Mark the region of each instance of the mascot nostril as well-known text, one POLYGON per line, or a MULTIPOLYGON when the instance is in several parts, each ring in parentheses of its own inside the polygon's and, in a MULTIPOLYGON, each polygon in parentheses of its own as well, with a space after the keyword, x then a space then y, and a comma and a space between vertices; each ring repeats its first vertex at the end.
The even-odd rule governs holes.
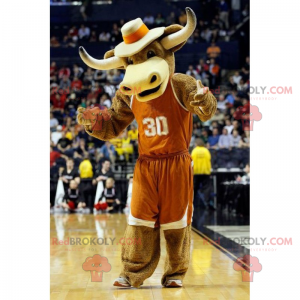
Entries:
MULTIPOLYGON (((165 287, 180 287, 189 265, 192 214, 193 210, 193 177, 192 160, 188 151, 193 129, 193 114, 195 114, 204 122, 210 119, 216 111, 217 102, 212 93, 206 90, 201 81, 185 74, 174 73, 175 67, 174 53, 182 47, 193 33, 196 25, 196 17, 192 9, 186 7, 187 21, 185 27, 178 25, 148 29, 140 18, 127 22, 121 29, 124 41, 106 53, 103 60, 94 59, 82 48, 79 53, 83 61, 90 67, 102 70, 125 68, 125 76, 113 99, 112 106, 106 113, 111 117, 103 119, 101 130, 90 126, 85 126, 86 133, 103 141, 107 141, 116 137, 136 119, 138 126, 139 159, 137 160, 133 178, 131 207, 124 239, 139 238, 140 244, 136 247, 123 243, 122 248, 122 271, 113 284, 120 287, 138 287, 153 274, 160 257, 160 228, 164 231, 167 253, 165 268, 161 281, 165 287), (128 64, 129 60, 136 63, 128 64)), ((78 114, 78 122, 82 125, 88 124, 80 108, 78 114)))
POLYGON ((150 82, 151 83, 155 82, 157 80, 157 76, 155 75, 153 75, 150 82))

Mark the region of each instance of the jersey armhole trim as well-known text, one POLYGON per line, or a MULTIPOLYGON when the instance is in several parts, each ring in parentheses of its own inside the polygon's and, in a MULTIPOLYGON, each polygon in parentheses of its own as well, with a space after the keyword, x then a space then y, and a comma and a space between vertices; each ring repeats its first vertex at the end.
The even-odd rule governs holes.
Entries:
POLYGON ((170 80, 173 93, 175 97, 175 98, 180 106, 186 111, 189 112, 187 108, 184 107, 178 98, 175 92, 174 87, 172 81, 172 78, 178 73, 175 73, 171 79, 171 80, 170 80))

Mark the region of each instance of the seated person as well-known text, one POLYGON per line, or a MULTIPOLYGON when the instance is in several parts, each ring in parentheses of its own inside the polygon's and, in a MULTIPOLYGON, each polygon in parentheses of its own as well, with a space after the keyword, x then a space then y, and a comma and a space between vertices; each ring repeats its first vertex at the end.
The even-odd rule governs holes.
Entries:
POLYGON ((115 149, 117 153, 122 161, 124 156, 127 162, 129 159, 129 155, 132 155, 133 153, 133 145, 131 144, 131 140, 127 135, 127 131, 125 130, 115 139, 111 140, 111 143, 115 145, 116 148, 115 149))
POLYGON ((82 208, 86 207, 86 205, 81 196, 78 186, 77 182, 75 180, 71 180, 70 183, 69 188, 66 192, 62 203, 61 204, 62 207, 66 209, 73 210, 77 208, 82 208))
POLYGON ((99 205, 96 204, 95 207, 98 210, 105 208, 106 207, 101 204, 105 203, 107 204, 106 212, 117 212, 121 203, 117 196, 117 194, 114 185, 115 182, 113 178, 108 178, 106 181, 105 187, 101 196, 98 203, 99 205))

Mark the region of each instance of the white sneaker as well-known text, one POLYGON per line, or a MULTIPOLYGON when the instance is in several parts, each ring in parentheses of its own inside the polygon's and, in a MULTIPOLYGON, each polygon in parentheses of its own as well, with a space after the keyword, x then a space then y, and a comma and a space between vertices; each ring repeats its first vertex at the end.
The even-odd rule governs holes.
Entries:
POLYGON ((171 279, 172 280, 168 280, 164 285, 166 287, 182 287, 182 282, 181 280, 171 279))
POLYGON ((113 286, 124 287, 131 287, 131 286, 127 280, 124 278, 120 277, 116 279, 115 278, 115 282, 114 280, 113 286))

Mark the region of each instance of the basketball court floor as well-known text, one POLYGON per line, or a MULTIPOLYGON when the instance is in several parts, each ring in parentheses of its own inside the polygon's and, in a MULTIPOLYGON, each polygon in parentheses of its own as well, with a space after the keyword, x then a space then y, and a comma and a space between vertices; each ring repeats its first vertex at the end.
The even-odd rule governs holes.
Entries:
POLYGON ((234 261, 226 251, 222 251, 208 242, 196 232, 192 232, 191 255, 190 266, 184 281, 184 287, 174 289, 161 287, 160 281, 163 271, 165 256, 165 244, 163 234, 161 238, 162 255, 158 266, 152 277, 146 280, 140 289, 119 289, 112 286, 114 279, 118 277, 121 267, 121 243, 130 242, 122 239, 127 222, 124 214, 107 215, 109 214, 93 215, 67 214, 50 215, 50 265, 51 277, 50 294, 52 300, 107 299, 140 299, 147 300, 153 299, 157 300, 162 299, 184 299, 223 300, 227 299, 250 300, 250 283, 242 281, 242 275, 240 271, 235 271, 233 267, 234 261), (88 257, 92 257, 96 254, 106 257, 111 267, 110 271, 97 273, 93 271, 83 269, 83 264, 88 257))

